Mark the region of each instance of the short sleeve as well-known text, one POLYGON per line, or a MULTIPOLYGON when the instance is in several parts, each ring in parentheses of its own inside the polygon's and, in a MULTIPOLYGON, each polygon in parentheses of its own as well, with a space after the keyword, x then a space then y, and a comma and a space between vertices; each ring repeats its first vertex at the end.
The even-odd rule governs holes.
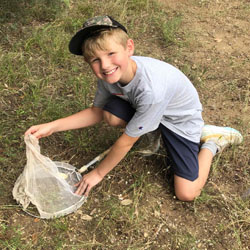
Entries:
POLYGON ((103 107, 107 102, 107 101, 111 95, 109 91, 105 88, 104 84, 102 84, 99 80, 97 83, 97 89, 94 100, 93 105, 95 107, 103 108, 103 107))

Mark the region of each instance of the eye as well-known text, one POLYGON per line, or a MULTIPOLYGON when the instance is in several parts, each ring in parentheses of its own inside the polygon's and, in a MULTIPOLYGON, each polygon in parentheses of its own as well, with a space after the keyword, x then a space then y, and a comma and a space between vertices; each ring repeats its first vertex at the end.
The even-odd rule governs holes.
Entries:
POLYGON ((96 58, 93 58, 89 61, 92 63, 94 63, 98 61, 100 59, 96 58))
POLYGON ((115 52, 109 52, 108 55, 111 56, 115 54, 115 52))

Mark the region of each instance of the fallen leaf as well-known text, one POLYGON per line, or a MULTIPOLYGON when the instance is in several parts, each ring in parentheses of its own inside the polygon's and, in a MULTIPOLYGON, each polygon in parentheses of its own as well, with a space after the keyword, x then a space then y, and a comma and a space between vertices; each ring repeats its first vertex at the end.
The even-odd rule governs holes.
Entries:
POLYGON ((35 223, 36 221, 36 223, 40 221, 40 219, 39 218, 35 218, 34 221, 35 223))
POLYGON ((222 42, 222 39, 220 38, 215 38, 214 40, 218 43, 222 42))
POLYGON ((88 221, 91 221, 92 219, 92 217, 86 214, 83 214, 81 217, 81 219, 88 221))
POLYGON ((64 179, 67 179, 68 175, 63 173, 59 173, 60 177, 64 179))
POLYGON ((160 212, 156 210, 154 212, 154 216, 156 217, 160 217, 160 212))
POLYGON ((131 204, 132 202, 133 201, 129 199, 125 199, 121 201, 121 205, 122 205, 126 206, 131 204))
POLYGON ((36 244, 38 240, 38 233, 34 233, 33 235, 32 233, 32 238, 33 244, 36 244))

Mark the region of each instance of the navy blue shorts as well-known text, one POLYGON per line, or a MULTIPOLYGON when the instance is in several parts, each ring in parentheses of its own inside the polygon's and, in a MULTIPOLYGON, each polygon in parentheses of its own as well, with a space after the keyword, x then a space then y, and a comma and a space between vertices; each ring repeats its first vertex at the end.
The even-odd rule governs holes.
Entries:
POLYGON ((111 96, 105 106, 104 105, 103 110, 107 111, 112 114, 127 122, 128 123, 131 119, 133 116, 135 112, 135 109, 126 101, 116 96, 111 96))
MULTIPOLYGON (((161 123, 158 128, 160 128, 163 142, 167 151, 167 154, 171 161, 172 162, 171 167, 173 168, 174 174, 178 176, 188 180, 193 181, 198 178, 199 168, 198 162, 199 144, 186 139, 170 130, 163 125, 161 123)), ((128 123, 135 113, 135 109, 126 101, 118 97, 114 96, 109 99, 108 103, 104 106, 103 110, 107 111, 125 121, 128 123)))

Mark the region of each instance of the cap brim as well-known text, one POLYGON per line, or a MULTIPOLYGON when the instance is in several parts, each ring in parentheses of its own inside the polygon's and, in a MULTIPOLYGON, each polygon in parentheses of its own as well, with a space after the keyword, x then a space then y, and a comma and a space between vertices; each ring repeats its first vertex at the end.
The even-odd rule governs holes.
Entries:
POLYGON ((96 26, 85 28, 77 32, 72 38, 69 44, 69 51, 73 54, 78 55, 82 55, 82 45, 84 41, 85 40, 89 37, 91 33, 98 30, 98 29, 102 29, 106 27, 106 28, 110 28, 110 26, 104 25, 98 25, 100 26, 96 26))

